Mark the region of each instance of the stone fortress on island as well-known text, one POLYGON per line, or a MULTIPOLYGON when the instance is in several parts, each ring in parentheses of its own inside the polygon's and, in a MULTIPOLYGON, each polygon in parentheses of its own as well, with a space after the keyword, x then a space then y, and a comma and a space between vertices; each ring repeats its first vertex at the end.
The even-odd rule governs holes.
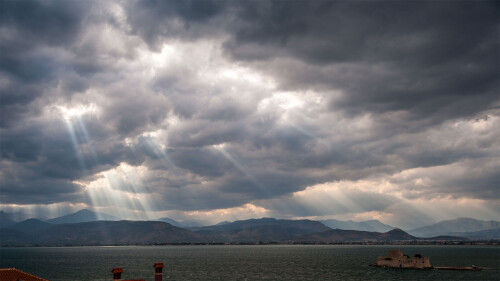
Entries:
POLYGON ((415 254, 414 257, 410 257, 404 254, 403 250, 389 250, 388 256, 381 256, 377 258, 376 266, 383 267, 406 268, 411 268, 428 269, 432 268, 429 257, 423 257, 419 254, 415 254))
POLYGON ((476 271, 480 271, 484 269, 484 268, 476 266, 464 267, 451 267, 435 266, 431 266, 429 257, 423 257, 419 254, 415 254, 414 257, 410 257, 404 254, 403 250, 389 250, 388 256, 379 256, 376 263, 369 266, 378 267, 393 268, 410 269, 424 269, 447 270, 459 270, 476 271))

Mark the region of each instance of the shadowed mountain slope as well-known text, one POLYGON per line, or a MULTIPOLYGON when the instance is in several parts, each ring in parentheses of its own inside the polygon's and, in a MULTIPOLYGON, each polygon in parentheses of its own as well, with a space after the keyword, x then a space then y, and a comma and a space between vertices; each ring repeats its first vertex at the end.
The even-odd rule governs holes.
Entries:
POLYGON ((9 227, 14 224, 15 224, 15 221, 12 220, 8 213, 4 212, 5 211, 0 211, 0 228, 4 228, 9 227))
POLYGON ((150 221, 97 221, 95 222, 89 222, 74 224, 57 225, 49 228, 41 238, 41 240, 50 243, 79 244, 130 244, 161 243, 195 242, 200 240, 200 236, 193 232, 182 228, 176 227, 164 222, 150 221))
POLYGON ((410 235, 407 233, 399 229, 394 229, 385 233, 364 231, 348 230, 335 229, 324 232, 300 236, 295 241, 304 242, 320 242, 325 243, 348 242, 379 242, 402 241, 411 241, 416 240, 419 238, 410 235))
POLYGON ((121 220, 118 218, 107 214, 95 212, 87 209, 83 209, 79 211, 71 214, 70 214, 55 218, 48 220, 49 223, 58 224, 77 223, 84 222, 88 222, 101 220, 114 221, 121 220))
POLYGON ((286 220, 270 218, 263 218, 261 219, 253 219, 237 221, 230 223, 219 224, 212 226, 192 228, 190 229, 204 236, 207 241, 216 242, 256 242, 260 241, 264 242, 281 241, 293 239, 298 236, 311 233, 327 231, 331 229, 321 223, 316 221, 306 220, 286 220))
POLYGON ((176 227, 164 222, 154 221, 97 221, 93 222, 88 222, 72 224, 64 224, 52 225, 36 233, 27 229, 23 230, 7 228, 0 229, 0 241, 1 245, 76 245, 104 245, 127 244, 175 243, 181 243, 200 242, 202 237, 198 234, 186 229, 176 227))
POLYGON ((464 232, 473 232, 486 230, 500 228, 500 221, 488 221, 478 220, 470 218, 457 218, 459 219, 448 220, 442 221, 435 224, 431 225, 410 230, 409 233, 416 236, 423 237, 427 237, 443 235, 451 235, 458 234, 464 232))
POLYGON ((8 228, 13 229, 25 232, 38 232, 43 231, 52 226, 54 225, 37 219, 31 218, 33 219, 28 219, 24 221, 14 224, 8 228))
POLYGON ((490 229, 477 231, 469 232, 454 232, 448 234, 450 235, 464 237, 474 240, 489 240, 491 239, 500 240, 500 228, 496 228, 494 229, 490 229))
POLYGON ((174 226, 180 227, 184 227, 181 223, 173 219, 167 217, 161 218, 154 220, 155 221, 159 221, 166 222, 174 226))
POLYGON ((372 220, 357 222, 351 221, 353 220, 345 221, 338 220, 332 219, 325 220, 319 221, 329 227, 333 229, 354 230, 364 231, 381 232, 386 232, 396 228, 389 225, 384 224, 377 220, 372 220))

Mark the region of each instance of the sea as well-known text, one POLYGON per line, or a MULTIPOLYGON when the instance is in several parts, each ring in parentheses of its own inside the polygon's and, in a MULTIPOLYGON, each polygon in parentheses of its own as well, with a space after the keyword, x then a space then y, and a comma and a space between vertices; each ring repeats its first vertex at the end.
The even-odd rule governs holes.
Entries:
POLYGON ((436 246, 336 245, 185 245, 181 246, 125 246, 103 247, 42 247, 0 248, 0 268, 17 268, 53 281, 104 280, 112 280, 112 268, 123 267, 122 279, 143 279, 149 281, 154 281, 154 263, 160 262, 164 264, 163 280, 312 280, 479 280, 500 280, 500 246, 436 246), (409 255, 419 254, 429 257, 433 266, 469 266, 474 265, 488 268, 483 271, 456 271, 434 270, 397 269, 370 267, 369 264, 374 263, 377 257, 387 255, 388 249, 400 249, 409 255))

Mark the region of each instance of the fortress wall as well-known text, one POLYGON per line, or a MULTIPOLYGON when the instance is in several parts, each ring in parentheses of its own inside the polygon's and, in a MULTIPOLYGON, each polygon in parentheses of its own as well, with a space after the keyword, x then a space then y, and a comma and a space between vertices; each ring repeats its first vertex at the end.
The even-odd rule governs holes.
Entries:
POLYGON ((427 257, 416 257, 410 258, 406 256, 403 256, 398 258, 384 257, 378 257, 377 261, 377 265, 380 266, 392 267, 403 268, 427 268, 431 267, 430 263, 430 259, 427 257))

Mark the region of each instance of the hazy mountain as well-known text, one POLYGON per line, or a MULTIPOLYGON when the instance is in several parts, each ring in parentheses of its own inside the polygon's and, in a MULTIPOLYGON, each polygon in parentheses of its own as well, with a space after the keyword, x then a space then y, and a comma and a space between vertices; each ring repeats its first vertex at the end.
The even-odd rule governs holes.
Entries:
POLYGON ((36 235, 27 231, 22 231, 15 229, 2 229, 0 233, 2 235, 1 244, 4 245, 9 244, 14 245, 18 244, 29 245, 37 244, 42 245, 103 245, 126 244, 174 243, 195 242, 200 241, 201 236, 191 231, 181 228, 173 226, 165 222, 155 221, 95 221, 72 224, 59 224, 50 226, 36 235))
POLYGON ((0 231, 0 245, 10 245, 25 244, 26 242, 31 243, 32 240, 33 242, 33 236, 29 234, 22 231, 8 228, 1 228, 0 231))
POLYGON ((13 229, 29 233, 32 232, 38 232, 43 231, 52 226, 54 225, 37 219, 29 219, 15 224, 8 228, 13 229))
POLYGON ((84 222, 88 222, 101 220, 114 221, 121 220, 118 218, 107 214, 95 212, 87 209, 83 209, 77 212, 48 220, 49 223, 58 224, 77 223, 84 222))
POLYGON ((441 236, 429 237, 423 238, 419 238, 419 240, 428 241, 465 241, 469 240, 468 238, 460 236, 453 236, 447 235, 443 235, 441 236))
MULTIPOLYGON (((399 229, 394 229, 387 232, 374 232, 350 230, 331 229, 316 221, 304 220, 281 220, 267 218, 241 221, 205 227, 199 227, 196 232, 174 226, 168 223, 159 221, 99 221, 69 224, 59 224, 55 225, 34 219, 27 220, 13 225, 12 228, 6 228, 0 229, 0 245, 105 245, 167 243, 199 243, 230 242, 234 243, 257 242, 280 242, 327 243, 350 242, 384 242, 426 240, 466 240, 465 238, 444 236, 429 238, 417 238, 399 229)), ((498 236, 500 228, 479 233, 472 233, 469 235, 494 235, 498 236)))
POLYGON ((500 221, 488 221, 478 220, 470 218, 457 218, 459 219, 448 220, 442 221, 435 224, 414 229, 407 231, 413 235, 421 237, 427 237, 443 235, 452 235, 459 234, 460 236, 464 236, 458 233, 469 232, 474 232, 492 229, 500 228, 500 221))
POLYGON ((243 229, 257 227, 257 226, 272 225, 289 226, 297 228, 302 229, 311 233, 316 232, 330 230, 330 228, 317 221, 307 220, 292 220, 269 218, 262 218, 260 219, 254 219, 242 220, 209 226, 197 227, 193 227, 192 229, 197 231, 204 230, 218 230, 216 231, 226 230, 243 229))
POLYGON ((160 243, 193 242, 200 240, 200 236, 194 232, 181 228, 173 226, 169 223, 156 221, 96 221, 74 224, 66 224, 54 226, 48 229, 42 238, 45 242, 72 244, 127 244, 160 243))
POLYGON ((181 223, 173 219, 167 217, 161 218, 154 220, 155 221, 161 221, 166 222, 174 226, 180 227, 184 227, 181 223))
POLYGON ((0 210, 0 224, 3 219, 9 220, 15 223, 23 221, 31 218, 35 218, 40 220, 42 221, 46 221, 48 217, 42 216, 39 214, 35 214, 20 212, 6 212, 2 210, 0 210))
POLYGON ((295 239, 295 241, 304 242, 320 242, 325 243, 348 242, 379 242, 402 241, 411 241, 419 239, 407 233, 400 229, 394 229, 384 233, 363 231, 349 230, 335 229, 320 233, 309 234, 301 236, 295 239))
POLYGON ((206 225, 207 224, 203 221, 197 220, 184 220, 179 222, 182 226, 191 229, 189 228, 197 227, 201 227, 206 225))
POLYGON ((0 211, 0 228, 5 228, 10 226, 16 223, 12 220, 11 216, 7 213, 3 211, 0 211))
POLYGON ((231 223, 232 222, 227 221, 223 221, 218 223, 217 222, 216 226, 219 226, 231 223))
POLYGON ((177 221, 173 219, 166 217, 162 218, 156 219, 156 221, 161 221, 166 222, 178 227, 187 228, 199 227, 203 225, 204 224, 200 221, 196 221, 192 220, 190 221, 186 220, 182 221, 177 221))
POLYGON ((379 232, 386 232, 396 228, 386 224, 384 224, 377 220, 372 220, 357 222, 351 220, 347 221, 343 221, 332 219, 327 220, 321 220, 320 222, 329 227, 333 229, 354 230, 364 231, 379 232))
POLYGON ((25 220, 34 216, 31 216, 21 212, 6 212, 2 210, 0 210, 0 227, 6 227, 15 223, 18 222, 25 220))
POLYGON ((496 228, 494 229, 490 229, 473 232, 466 232, 460 234, 471 239, 500 239, 500 228, 496 228))
POLYGON ((211 226, 192 228, 196 232, 205 237, 205 240, 212 242, 256 242, 261 241, 265 242, 291 240, 301 235, 318 232, 326 231, 331 229, 321 223, 316 221, 306 220, 279 220, 272 218, 265 218, 261 219, 255 219, 245 220, 211 226))
POLYGON ((500 240, 500 228, 496 228, 494 229, 490 229, 478 231, 468 232, 455 232, 449 233, 446 235, 450 235, 464 237, 474 240, 489 240, 491 239, 500 240))

